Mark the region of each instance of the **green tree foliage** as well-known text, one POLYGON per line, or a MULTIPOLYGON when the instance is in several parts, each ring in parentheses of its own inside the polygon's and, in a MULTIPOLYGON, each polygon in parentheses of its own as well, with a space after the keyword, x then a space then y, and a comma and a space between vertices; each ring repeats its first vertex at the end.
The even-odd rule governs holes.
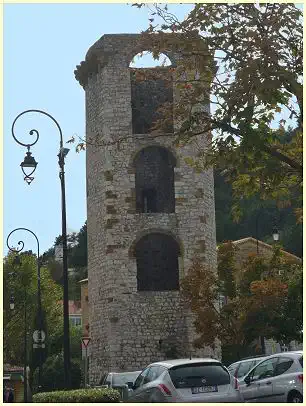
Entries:
MULTIPOLYGON (((43 366, 42 373, 42 391, 52 391, 56 390, 65 389, 64 368, 64 364, 63 353, 58 353, 60 354, 50 356, 46 361, 43 366)), ((71 359, 71 388, 76 389, 80 388, 81 380, 81 371, 79 363, 71 359)), ((34 374, 34 386, 37 386, 38 373, 37 369, 34 374)))
MULTIPOLYGON (((35 327, 35 320, 37 316, 37 270, 36 257, 33 255, 20 254, 21 265, 14 265, 14 259, 15 255, 10 253, 4 260, 3 274, 4 294, 4 359, 8 362, 18 365, 22 365, 24 360, 24 349, 23 345, 24 335, 24 311, 26 302, 27 323, 28 329, 28 345, 32 345, 32 334, 35 327), (11 295, 14 295, 15 309, 11 310, 9 304, 11 295)), ((56 334, 59 329, 62 329, 62 306, 58 303, 62 298, 62 290, 53 280, 49 272, 46 268, 41 268, 41 287, 42 307, 44 311, 45 324, 47 328, 49 338, 56 334)))
POLYGON ((227 240, 235 240, 251 236, 269 244, 273 243, 272 234, 272 229, 276 226, 280 232, 280 240, 285 250, 301 257, 303 256, 303 228, 302 224, 297 224, 294 209, 297 207, 294 202, 291 207, 278 208, 275 201, 268 200, 266 201, 261 200, 258 195, 252 197, 248 199, 240 199, 240 206, 242 209, 242 214, 238 222, 233 220, 231 210, 234 200, 231 186, 220 173, 217 169, 214 174, 215 203, 216 223, 216 235, 218 244, 227 240))
POLYGON ((303 336, 302 332, 303 328, 303 270, 301 265, 287 264, 282 263, 279 268, 283 274, 282 278, 288 286, 288 293, 284 304, 282 310, 276 314, 271 323, 275 331, 275 338, 280 342, 284 342, 287 346, 291 340, 296 340, 302 343, 303 336))
MULTIPOLYGON (((68 268, 74 270, 69 275, 69 300, 80 300, 80 288, 79 281, 87 277, 87 221, 78 233, 72 233, 67 236, 68 264, 68 268)), ((62 264, 55 260, 55 246, 60 245, 62 241, 61 235, 56 238, 53 246, 42 255, 42 260, 49 270, 54 280, 63 286, 62 264)))
MULTIPOLYGON (((81 348, 82 328, 79 326, 70 326, 70 351, 71 357, 77 361, 81 362, 81 348)), ((59 354, 63 349, 63 328, 61 328, 51 337, 49 344, 49 355, 59 354)))
POLYGON ((197 3, 183 21, 179 21, 176 16, 168 11, 168 5, 155 5, 150 20, 149 28, 143 33, 142 47, 152 50, 154 57, 170 48, 184 53, 185 58, 179 60, 174 73, 179 95, 173 109, 165 107, 162 120, 156 123, 155 129, 163 129, 163 122, 169 119, 168 115, 173 113, 180 124, 176 132, 178 145, 195 142, 206 132, 214 132, 208 153, 200 150, 198 160, 189 159, 190 163, 200 170, 212 165, 224 170, 227 180, 231 182, 234 196, 233 213, 237 219, 241 216, 240 197, 244 196, 248 198, 257 194, 263 199, 277 200, 282 205, 288 205, 293 201, 299 201, 297 215, 301 219, 303 101, 302 87, 303 57, 303 23, 301 10, 293 4, 285 3, 234 4, 214 3, 197 3), (211 112, 203 107, 209 100, 211 112), (201 49, 197 46, 199 38, 203 43, 201 49), (177 33, 175 37, 169 37, 168 32, 177 33), (181 76, 184 71, 188 73, 182 81, 181 76))
POLYGON ((275 248, 273 256, 270 260, 251 254, 241 266, 234 262, 235 248, 232 242, 219 245, 218 252, 218 276, 206 265, 202 263, 199 259, 195 259, 187 275, 182 282, 182 290, 195 316, 195 325, 198 336, 194 343, 196 347, 208 346, 215 347, 216 339, 220 340, 227 358, 233 360, 254 352, 251 346, 254 340, 261 336, 289 342, 294 339, 301 339, 302 321, 302 265, 290 262, 283 257, 279 248, 275 248), (221 304, 220 299, 221 295, 226 297, 225 303, 221 304), (285 325, 288 318, 289 324, 285 325))
POLYGON ((219 293, 223 295, 232 299, 236 296, 236 291, 235 276, 236 272, 235 255, 236 248, 232 242, 224 243, 218 246, 218 269, 219 293))
POLYGON ((85 223, 77 234, 76 237, 76 243, 72 248, 71 246, 71 250, 69 254, 69 265, 72 267, 81 269, 87 267, 87 222, 85 222, 85 223))

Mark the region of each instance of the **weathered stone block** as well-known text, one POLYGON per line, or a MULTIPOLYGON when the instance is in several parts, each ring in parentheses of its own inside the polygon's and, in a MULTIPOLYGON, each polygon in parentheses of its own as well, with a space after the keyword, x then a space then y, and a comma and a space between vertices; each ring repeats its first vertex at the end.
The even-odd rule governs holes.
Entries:
POLYGON ((110 218, 108 219, 107 219, 106 223, 106 227, 104 228, 109 229, 114 228, 112 227, 120 221, 116 218, 110 218))
POLYGON ((117 212, 117 211, 114 206, 115 205, 107 205, 106 208, 107 213, 110 214, 116 214, 117 212))
POLYGON ((105 180, 108 181, 113 181, 113 175, 111 171, 109 170, 108 170, 104 172, 105 180))
POLYGON ((207 216, 208 218, 207 214, 203 214, 205 215, 199 216, 200 220, 201 223, 206 224, 207 224, 207 216))
POLYGON ((204 190, 202 188, 198 188, 200 189, 197 189, 195 193, 195 197, 199 198, 203 198, 204 196, 204 190))
POLYGON ((112 190, 107 190, 105 193, 105 197, 108 199, 117 199, 117 194, 111 191, 112 190))

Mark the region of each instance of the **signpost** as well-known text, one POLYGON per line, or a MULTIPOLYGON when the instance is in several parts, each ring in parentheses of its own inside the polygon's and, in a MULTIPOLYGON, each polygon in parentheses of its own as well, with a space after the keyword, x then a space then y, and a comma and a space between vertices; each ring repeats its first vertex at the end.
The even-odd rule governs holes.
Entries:
POLYGON ((33 348, 45 348, 45 343, 44 343, 46 336, 44 331, 42 330, 35 330, 33 334, 33 348))
POLYGON ((88 358, 87 349, 89 344, 91 340, 91 338, 89 337, 83 337, 82 340, 83 347, 85 348, 85 355, 84 378, 84 385, 85 389, 87 387, 88 379, 88 358))

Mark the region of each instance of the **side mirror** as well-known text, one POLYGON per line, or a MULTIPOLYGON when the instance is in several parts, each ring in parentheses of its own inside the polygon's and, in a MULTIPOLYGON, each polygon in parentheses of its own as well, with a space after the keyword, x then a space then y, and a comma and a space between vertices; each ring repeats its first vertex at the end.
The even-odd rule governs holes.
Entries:
POLYGON ((127 382, 127 385, 129 389, 133 389, 134 385, 134 383, 132 382, 127 382))
POLYGON ((244 382, 248 385, 250 385, 251 379, 249 375, 248 375, 244 378, 244 382))

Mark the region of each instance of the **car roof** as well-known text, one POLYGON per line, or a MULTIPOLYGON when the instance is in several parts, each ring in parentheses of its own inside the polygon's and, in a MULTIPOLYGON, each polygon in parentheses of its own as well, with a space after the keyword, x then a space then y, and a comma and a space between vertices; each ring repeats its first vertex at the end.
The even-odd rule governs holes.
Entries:
POLYGON ((266 357, 267 358, 269 358, 277 356, 286 356, 286 355, 299 357, 304 355, 302 350, 298 350, 296 351, 291 351, 283 352, 272 354, 266 357))
POLYGON ((260 357, 256 357, 256 355, 253 359, 252 357, 246 359, 242 359, 231 364, 230 364, 228 368, 238 364, 248 362, 253 361, 255 360, 259 362, 265 358, 269 357, 266 355, 264 355, 260 357))
POLYGON ((221 364, 219 360, 211 358, 194 358, 192 359, 179 359, 171 360, 159 361, 151 364, 148 366, 158 365, 165 366, 163 367, 170 368, 176 366, 182 365, 186 365, 190 364, 190 365, 198 363, 208 363, 215 362, 221 364))
POLYGON ((276 356, 283 356, 287 354, 291 355, 302 356, 303 356, 303 351, 301 350, 294 350, 296 351, 291 351, 276 353, 268 355, 256 356, 254 358, 250 357, 251 358, 245 358, 235 362, 230 365, 229 366, 228 368, 241 363, 244 362, 258 360, 258 363, 263 360, 267 358, 270 358, 276 356))
POLYGON ((140 374, 141 373, 141 369, 140 371, 134 371, 118 372, 109 372, 108 375, 119 375, 132 374, 136 374, 136 373, 140 374))

